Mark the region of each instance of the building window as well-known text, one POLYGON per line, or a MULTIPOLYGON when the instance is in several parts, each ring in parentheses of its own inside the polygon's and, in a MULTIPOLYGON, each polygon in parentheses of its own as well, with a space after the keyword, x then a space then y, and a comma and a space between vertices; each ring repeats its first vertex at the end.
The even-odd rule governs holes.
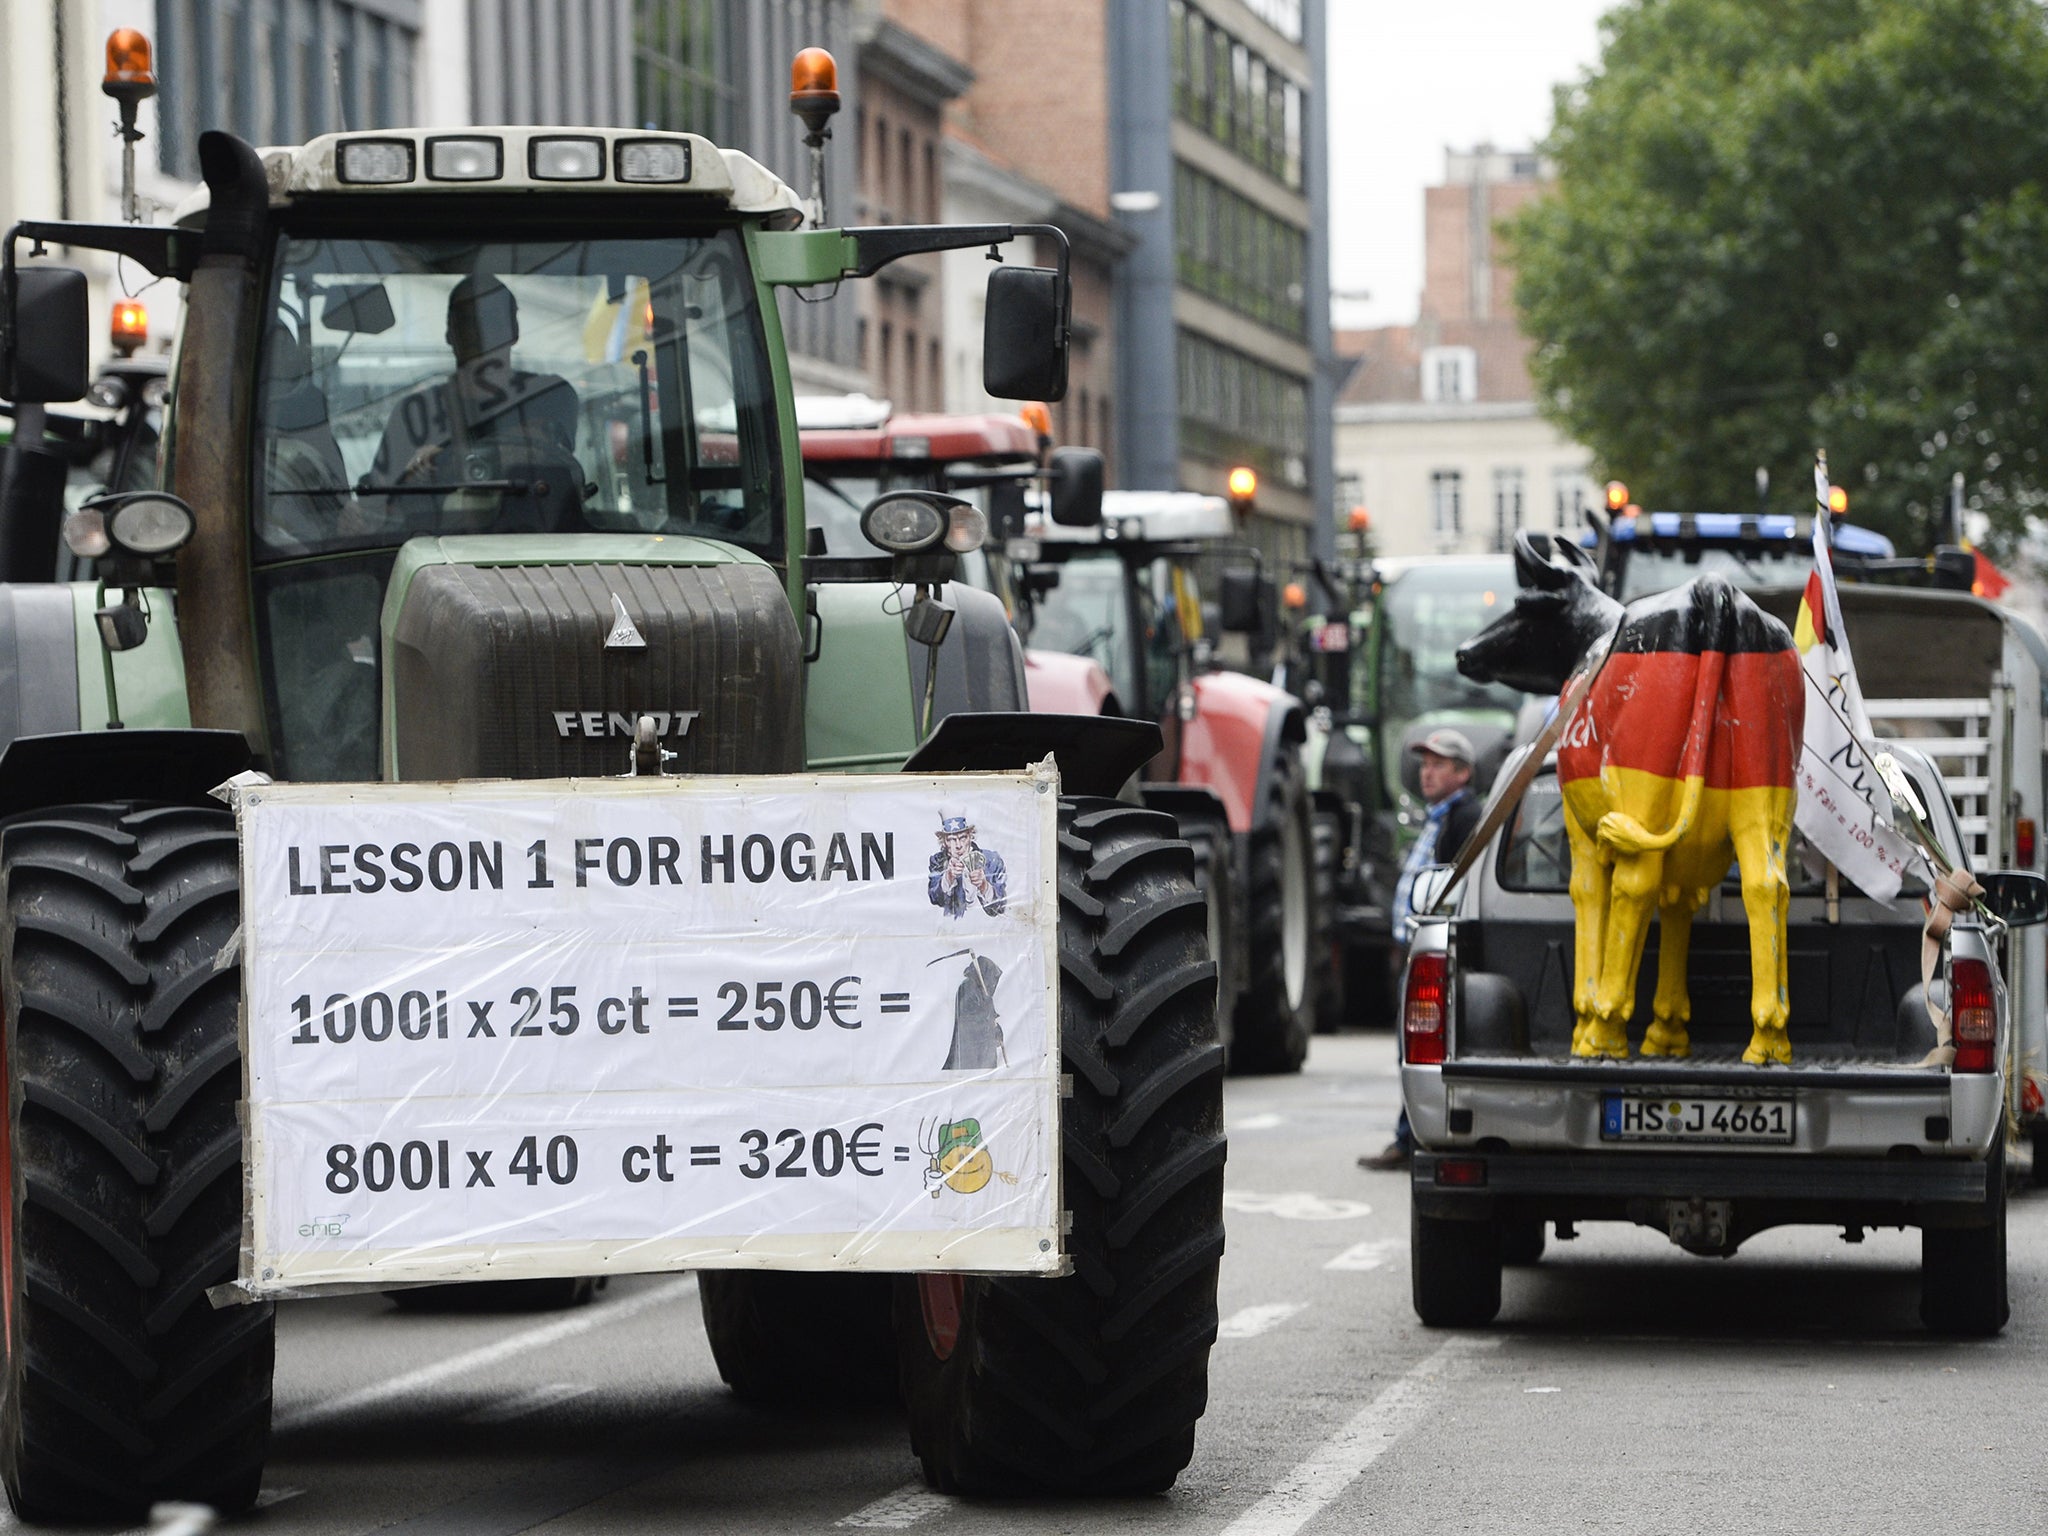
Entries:
POLYGON ((700 133, 720 142, 729 142, 736 126, 735 88, 736 66, 728 33, 728 7, 724 0, 635 0, 634 13, 635 122, 647 128, 700 133))
MULTIPOLYGON (((1282 69, 1183 0, 1169 0, 1170 57, 1174 113, 1292 189, 1303 186, 1302 150, 1303 88, 1282 69)), ((1283 35, 1299 35, 1299 6, 1282 0, 1270 0, 1275 15, 1294 17, 1294 32, 1281 25, 1283 35)))
POLYGON ((1472 403, 1477 400, 1476 349, 1466 346, 1427 347, 1423 352, 1421 368, 1422 399, 1427 403, 1448 404, 1472 403))
POLYGON ((1182 284, 1290 336, 1306 336, 1307 231, 1281 219, 1208 175, 1184 163, 1175 164, 1175 220, 1177 276, 1182 284))
POLYGON ((1241 351, 1184 329, 1177 336, 1177 371, 1182 445, 1186 451, 1224 464, 1247 462, 1285 485, 1306 486, 1307 381, 1241 351))
POLYGON ((1432 530, 1438 542, 1449 543, 1456 541, 1462 530, 1462 473, 1456 470, 1438 470, 1431 473, 1431 504, 1432 530))
POLYGON ((1560 469, 1553 472, 1553 500, 1556 529, 1563 531, 1575 530, 1584 525, 1587 512, 1591 505, 1589 484, 1583 471, 1576 469, 1560 469))
POLYGON ((388 6, 341 0, 156 0, 154 41, 160 66, 158 160, 165 174, 184 180, 198 180, 197 137, 205 128, 225 128, 254 144, 297 144, 343 126, 338 103, 351 129, 384 127, 413 122, 418 27, 390 18, 388 6))
POLYGON ((1524 474, 1521 468, 1496 468, 1493 477, 1494 514, 1494 549, 1499 553, 1512 549, 1515 535, 1524 528, 1524 474))

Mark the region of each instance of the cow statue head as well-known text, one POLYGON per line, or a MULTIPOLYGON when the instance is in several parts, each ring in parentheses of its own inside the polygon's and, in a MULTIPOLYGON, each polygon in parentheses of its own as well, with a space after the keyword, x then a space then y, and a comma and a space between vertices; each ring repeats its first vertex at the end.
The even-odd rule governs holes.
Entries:
POLYGON ((1567 537, 1523 532, 1516 535, 1514 555, 1519 591, 1508 613, 1464 644, 1457 653, 1458 671, 1477 682, 1498 682, 1534 694, 1555 694, 1561 691, 1584 655, 1620 621, 1623 606, 1597 588, 1591 558, 1567 537))

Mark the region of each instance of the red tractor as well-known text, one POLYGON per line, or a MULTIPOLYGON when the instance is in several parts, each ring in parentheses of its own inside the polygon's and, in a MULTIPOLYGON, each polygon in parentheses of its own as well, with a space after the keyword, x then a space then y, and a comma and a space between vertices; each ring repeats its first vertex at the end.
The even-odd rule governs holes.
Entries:
MULTIPOLYGON (((885 404, 856 396, 798 400, 814 555, 855 549, 857 509, 884 488, 910 487, 967 496, 982 503, 995 530, 1013 535, 1001 550, 962 558, 961 577, 1001 596, 1028 648, 1022 658, 1033 711, 1121 715, 1160 722, 1167 746, 1146 768, 1136 789, 1148 806, 1172 812, 1193 847, 1220 972, 1221 1022, 1235 1071, 1294 1072, 1305 1058, 1326 970, 1315 884, 1310 798, 1300 756, 1308 719, 1298 699, 1258 679, 1216 667, 1195 573, 1197 559, 1229 549, 1238 533, 1225 498, 1179 493, 1100 492, 1101 458, 1085 448, 1052 450, 1043 424, 1012 415, 891 415, 885 404)), ((966 665, 1013 665, 1004 658, 969 656, 966 665)))

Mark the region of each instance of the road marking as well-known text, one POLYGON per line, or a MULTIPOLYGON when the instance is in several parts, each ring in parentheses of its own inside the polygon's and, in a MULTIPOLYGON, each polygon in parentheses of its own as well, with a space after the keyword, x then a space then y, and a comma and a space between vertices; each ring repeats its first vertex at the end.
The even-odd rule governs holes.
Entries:
POLYGON ((1251 1114, 1235 1120, 1226 1117, 1225 1130, 1230 1133, 1261 1131, 1277 1128, 1285 1122, 1280 1114, 1267 1112, 1251 1114))
POLYGON ((550 1383, 486 1405, 461 1416, 460 1422, 479 1425, 504 1423, 534 1414, 585 1395, 594 1390, 591 1386, 571 1383, 550 1383))
POLYGON ((1369 1271, 1378 1269, 1407 1252, 1407 1240, 1395 1238, 1362 1241, 1340 1252, 1323 1266, 1325 1270, 1344 1271, 1369 1271))
POLYGON ((1371 1214, 1372 1206, 1362 1201, 1321 1196, 1311 1192, 1294 1192, 1267 1194, 1241 1189, 1226 1189, 1223 1199, 1225 1209, 1254 1214, 1271 1214, 1287 1219, 1319 1221, 1353 1219, 1371 1214))
POLYGON ((1337 1497, 1423 1416, 1433 1398, 1430 1389, 1446 1371, 1461 1360, 1495 1349, 1501 1341, 1497 1336, 1461 1335, 1451 1338, 1393 1382, 1224 1530, 1223 1536, 1294 1536, 1337 1497))
POLYGON ((1274 1303, 1243 1308, 1221 1322, 1218 1331, 1218 1339, 1241 1339, 1253 1337, 1270 1330, 1304 1309, 1304 1303, 1274 1303))
POLYGON ((334 1420, 368 1405, 404 1397, 465 1373, 485 1368, 609 1324, 621 1322, 696 1292, 696 1277, 685 1276, 623 1300, 590 1306, 567 1318, 505 1337, 496 1342, 339 1396, 320 1400, 276 1417, 273 1427, 284 1432, 334 1420))
POLYGON ((1524 1388, 1525 1395, 1549 1394, 1561 1393, 1562 1389, 1555 1386, 1539 1386, 1524 1388))
POLYGON ((934 1492, 919 1478, 907 1483, 836 1522, 836 1527, 889 1530, 905 1530, 930 1516, 943 1513, 954 1507, 956 1499, 934 1492))

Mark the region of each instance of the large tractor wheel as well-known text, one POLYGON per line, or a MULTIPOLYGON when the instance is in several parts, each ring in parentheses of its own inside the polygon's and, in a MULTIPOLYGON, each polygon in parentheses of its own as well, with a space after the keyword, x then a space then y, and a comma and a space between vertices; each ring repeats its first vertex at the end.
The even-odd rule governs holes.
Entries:
POLYGON ((1967 1336, 1990 1336, 2001 1332, 2009 1318, 2004 1130, 2000 1127, 1996 1149, 1987 1164, 1987 1186, 1983 1222, 1971 1226, 1923 1228, 1920 1313, 1925 1326, 1934 1332, 1967 1336))
POLYGON ((1058 1280, 925 1275, 897 1282, 898 1339, 913 1442, 930 1484, 944 1492, 1125 1495, 1165 1490, 1191 1458, 1196 1423, 1205 1408, 1223 1230, 1222 1050, 1214 1032, 1213 971, 1203 943, 1203 905, 1171 818, 1107 801, 1063 801, 1059 842, 1060 1029, 1074 1095, 1064 1103, 1064 1196, 1071 1210, 1072 1275, 1058 1280))
POLYGON ((5 1398, 0 1410, 0 1474, 16 1512, 39 1521, 136 1522, 159 1500, 199 1501, 227 1513, 247 1508, 257 1495, 269 1430, 274 1320, 269 1304, 214 1308, 206 1289, 235 1279, 242 1223, 238 966, 220 962, 234 940, 239 916, 236 829, 227 813, 209 808, 66 807, 10 824, 0 836, 0 1005, 4 1005, 5 1132, 0 1158, 8 1199, 0 1208, 0 1295, 4 1295, 5 1398))
POLYGON ((1311 959, 1314 970, 1314 1029, 1319 1035, 1339 1032, 1348 1021, 1345 956, 1335 937, 1333 921, 1337 909, 1344 847, 1343 815, 1338 810, 1318 808, 1312 809, 1311 834, 1313 856, 1312 939, 1311 959))
POLYGON ((1248 917, 1248 976, 1236 1003, 1231 1063, 1233 1070, 1248 1073, 1291 1073, 1299 1070, 1306 1058, 1314 1019, 1316 962, 1312 833, 1308 799, 1298 758, 1291 750, 1269 776, 1265 813, 1249 836, 1246 905, 1248 917))
POLYGON ((1203 894, 1209 952, 1217 967, 1218 1026, 1227 1052, 1231 1042, 1233 1002, 1238 993, 1245 967, 1244 936, 1233 898, 1238 877, 1233 861, 1234 840, 1226 816, 1219 810, 1212 814, 1182 812, 1175 815, 1181 835, 1192 851, 1195 888, 1203 894))
POLYGON ((768 1406, 839 1407, 892 1402, 897 1395, 897 1364, 891 1302, 894 1277, 888 1275, 719 1270, 698 1273, 699 1295, 706 1330, 721 1377, 741 1399, 768 1406))

